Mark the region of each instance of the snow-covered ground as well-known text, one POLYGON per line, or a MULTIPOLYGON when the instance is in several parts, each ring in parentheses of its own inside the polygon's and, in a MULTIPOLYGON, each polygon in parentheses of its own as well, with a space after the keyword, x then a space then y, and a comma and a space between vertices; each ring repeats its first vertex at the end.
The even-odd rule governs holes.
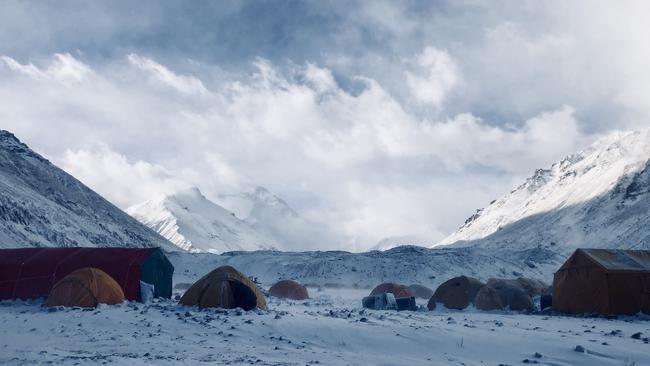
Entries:
POLYGON ((93 311, 73 310, 49 311, 38 303, 0 302, 0 365, 58 364, 69 365, 103 364, 126 365, 190 365, 195 364, 274 365, 517 365, 528 362, 548 365, 650 365, 650 346, 642 339, 650 335, 650 322, 632 318, 615 320, 515 314, 503 312, 451 311, 446 310, 409 312, 377 311, 363 310, 359 301, 368 291, 345 289, 326 289, 319 291, 311 288, 312 299, 300 302, 270 299, 268 311, 202 310, 180 306, 173 301, 162 301, 151 304, 127 303, 116 306, 101 306, 93 311), (631 338, 640 331, 640 339, 631 338))
MULTIPOLYGON (((643 339, 650 336, 650 322, 638 317, 614 319, 529 315, 506 312, 454 311, 442 309, 412 312, 374 311, 361 308, 361 300, 370 290, 322 286, 309 288, 312 300, 292 301, 269 298, 269 310, 249 311, 213 309, 208 310, 179 306, 175 300, 162 300, 150 304, 128 303, 85 311, 80 309, 48 309, 39 301, 0 302, 0 365, 60 364, 67 365, 105 364, 122 365, 192 365, 196 364, 271 365, 517 365, 528 362, 547 365, 650 365, 650 345, 643 339)), ((174 255, 170 257, 176 267, 174 296, 181 296, 183 284, 197 279, 224 258, 214 255, 174 255)), ((272 278, 259 278, 266 290, 272 278)))

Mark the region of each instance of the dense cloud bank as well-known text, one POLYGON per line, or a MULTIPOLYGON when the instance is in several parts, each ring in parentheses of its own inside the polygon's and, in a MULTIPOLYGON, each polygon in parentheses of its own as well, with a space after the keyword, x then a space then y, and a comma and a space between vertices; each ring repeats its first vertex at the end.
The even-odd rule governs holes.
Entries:
POLYGON ((123 208, 165 192, 196 184, 209 198, 262 185, 282 197, 303 216, 331 233, 324 242, 305 239, 304 249, 323 248, 365 249, 387 236, 408 237, 414 242, 433 243, 452 231, 476 208, 499 196, 534 170, 578 150, 608 130, 645 127, 649 111, 650 53, 645 39, 650 27, 642 18, 644 4, 627 3, 624 7, 595 2, 505 2, 494 5, 458 2, 436 5, 386 2, 356 3, 344 8, 338 3, 229 4, 221 2, 211 7, 159 7, 143 2, 133 9, 95 4, 72 13, 49 8, 47 4, 8 2, 1 4, 0 19, 7 25, 0 33, 0 127, 11 130, 37 150, 123 208))

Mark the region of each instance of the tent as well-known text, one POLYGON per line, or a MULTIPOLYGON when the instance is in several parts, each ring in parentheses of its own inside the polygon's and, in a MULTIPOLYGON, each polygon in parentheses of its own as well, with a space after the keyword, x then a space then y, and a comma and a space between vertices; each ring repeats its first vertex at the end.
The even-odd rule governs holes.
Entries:
POLYGON ((231 266, 222 266, 212 271, 204 276, 196 282, 185 292, 180 301, 181 304, 191 306, 199 306, 200 308, 217 307, 229 309, 239 307, 247 311, 255 308, 266 309, 266 299, 258 287, 251 280, 231 266))
POLYGON ((529 311, 534 310, 534 305, 531 297, 526 291, 521 282, 517 280, 504 279, 490 278, 487 283, 487 286, 495 289, 501 300, 503 306, 515 311, 529 311))
POLYGON ((487 286, 493 286, 497 282, 503 283, 513 287, 517 287, 524 291, 528 296, 533 297, 543 295, 548 292, 548 285, 540 280, 530 278, 520 277, 515 279, 490 278, 487 282, 487 286))
POLYGON ((119 284, 123 291, 126 299, 137 301, 141 300, 141 284, 148 284, 153 285, 154 296, 171 298, 173 267, 160 248, 22 248, 20 249, 0 249, 0 299, 30 299, 48 296, 54 284, 75 270, 87 267, 97 268, 105 272, 119 284))
POLYGON ((554 310, 565 313, 634 314, 642 312, 650 315, 650 251, 638 250, 578 249, 568 259, 554 275, 552 306, 554 310))
POLYGON ((413 284, 409 286, 408 287, 417 298, 430 299, 433 295, 433 290, 425 286, 418 284, 413 284))
POLYGON ((520 277, 516 280, 520 286, 528 295, 532 297, 539 296, 547 294, 549 288, 548 284, 540 280, 530 278, 520 277))
POLYGON ((414 296, 413 292, 406 286, 393 283, 382 283, 376 287, 371 291, 370 295, 375 295, 385 293, 392 293, 395 298, 404 297, 410 297, 414 296))
POLYGON ((122 290, 119 284, 105 272, 96 268, 83 268, 74 271, 63 278, 54 285, 47 300, 47 306, 88 307, 95 307, 99 304, 117 304, 123 302, 125 298, 122 290))
POLYGON ((362 300, 362 306, 365 308, 377 310, 398 310, 398 305, 395 297, 391 292, 386 292, 364 297, 362 300))
POLYGON ((412 297, 404 297, 396 298, 397 308, 397 310, 401 311, 406 310, 415 311, 417 310, 417 306, 416 301, 414 296, 410 296, 412 297))
POLYGON ((540 298, 540 310, 544 310, 547 309, 552 308, 552 295, 548 294, 544 295, 543 294, 540 298))
POLYGON ((302 285, 295 281, 291 280, 281 280, 274 284, 269 290, 269 295, 276 297, 292 299, 293 300, 304 300, 310 298, 307 289, 302 285))
POLYGON ((428 307, 430 311, 436 308, 436 303, 443 303, 446 308, 461 310, 473 303, 477 293, 484 284, 477 279, 465 276, 458 276, 460 277, 455 277, 445 282, 438 287, 429 301, 428 307))
POLYGON ((501 297, 495 288, 486 285, 479 290, 477 294, 474 302, 477 309, 489 311, 490 310, 500 310, 506 307, 501 298, 501 297))

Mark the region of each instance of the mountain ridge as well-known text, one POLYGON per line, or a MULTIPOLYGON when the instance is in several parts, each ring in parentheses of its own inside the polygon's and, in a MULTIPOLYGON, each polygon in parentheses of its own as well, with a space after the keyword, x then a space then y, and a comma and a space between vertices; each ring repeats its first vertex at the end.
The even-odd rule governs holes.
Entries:
POLYGON ((126 212, 142 223, 160 234, 182 249, 190 251, 220 253, 231 251, 271 249, 280 245, 274 238, 266 236, 254 228, 247 222, 239 218, 232 212, 213 202, 204 196, 197 187, 191 187, 169 194, 164 194, 152 199, 128 208, 126 212))
POLYGON ((101 196, 30 148, 9 131, 0 130, 0 247, 26 247, 111 246, 140 247, 158 246, 171 251, 175 248, 167 240, 142 225, 101 196))
POLYGON ((568 156, 546 169, 538 169, 519 186, 475 213, 455 232, 436 245, 468 245, 486 247, 528 248, 539 246, 555 246, 557 250, 564 252, 570 251, 580 246, 620 248, 638 247, 649 248, 650 230, 644 228, 650 224, 650 136, 650 130, 628 132, 616 132, 600 139, 584 150, 568 156))

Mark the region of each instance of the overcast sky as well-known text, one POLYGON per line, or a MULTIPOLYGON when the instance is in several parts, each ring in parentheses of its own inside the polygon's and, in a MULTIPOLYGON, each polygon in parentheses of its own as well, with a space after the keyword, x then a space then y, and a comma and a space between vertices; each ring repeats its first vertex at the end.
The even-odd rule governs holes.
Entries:
POLYGON ((196 185, 209 197, 264 186, 284 199, 303 216, 327 229, 335 239, 305 240, 304 249, 326 248, 365 249, 385 237, 406 236, 432 244, 454 230, 473 212, 514 187, 534 171, 579 150, 609 131, 646 128, 650 110, 650 4, 645 1, 423 1, 334 1, 165 1, 78 1, 36 2, 7 0, 0 3, 0 128, 9 130, 38 151, 122 208, 189 185, 196 185))

